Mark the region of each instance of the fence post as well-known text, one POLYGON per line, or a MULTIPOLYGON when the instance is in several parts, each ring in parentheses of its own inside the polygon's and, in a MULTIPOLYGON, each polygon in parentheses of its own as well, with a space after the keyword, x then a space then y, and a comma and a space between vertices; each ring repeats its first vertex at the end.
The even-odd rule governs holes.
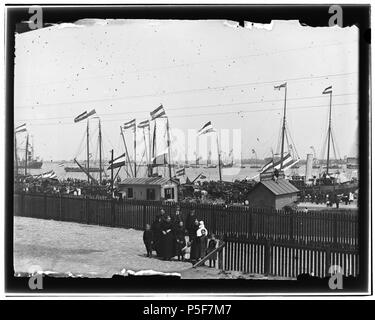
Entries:
POLYGON ((23 191, 21 194, 21 216, 25 216, 25 195, 23 191))
POLYGON ((111 205, 111 214, 112 226, 115 227, 116 227, 116 222, 115 207, 115 201, 117 201, 113 198, 112 198, 110 203, 111 205))
POLYGON ((338 232, 337 227, 337 217, 336 215, 334 219, 334 223, 333 228, 334 226, 333 235, 333 239, 334 237, 333 241, 336 245, 337 243, 337 230, 338 232))
POLYGON ((325 275, 328 276, 329 276, 329 270, 331 266, 331 251, 329 247, 327 247, 326 252, 326 266, 325 275))
POLYGON ((46 219, 47 219, 47 195, 45 192, 44 197, 44 213, 43 218, 46 219))
POLYGON ((146 223, 146 206, 144 203, 143 208, 142 215, 143 223, 142 227, 145 227, 146 223))
POLYGON ((59 197, 59 220, 62 221, 63 221, 62 216, 62 194, 60 194, 59 197))
POLYGON ((289 240, 293 241, 294 239, 294 225, 293 221, 294 215, 291 211, 289 214, 289 240))
POLYGON ((270 274, 271 268, 270 269, 271 263, 271 244, 270 240, 267 240, 265 243, 265 249, 264 272, 267 277, 270 274))
POLYGON ((89 200, 86 194, 84 201, 84 212, 86 216, 87 224, 90 224, 90 219, 89 204, 89 200))

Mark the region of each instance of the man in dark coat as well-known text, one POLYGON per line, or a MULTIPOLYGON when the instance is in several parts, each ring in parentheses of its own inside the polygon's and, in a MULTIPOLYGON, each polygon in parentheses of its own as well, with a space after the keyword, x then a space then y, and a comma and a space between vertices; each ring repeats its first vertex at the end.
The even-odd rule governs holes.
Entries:
POLYGON ((147 256, 148 257, 152 257, 152 252, 153 234, 151 228, 152 227, 148 224, 146 224, 146 227, 143 234, 143 240, 146 248, 147 256))
POLYGON ((199 240, 197 234, 197 232, 199 228, 199 222, 196 218, 195 220, 191 230, 189 231, 191 232, 189 235, 189 242, 191 246, 190 251, 190 261, 193 263, 197 261, 199 257, 199 240))
POLYGON ((193 242, 192 241, 196 236, 196 231, 197 229, 195 225, 196 216, 195 214, 195 210, 191 210, 190 213, 187 218, 185 224, 186 229, 188 233, 189 238, 189 242, 193 242))
POLYGON ((165 260, 169 260, 173 257, 175 256, 175 242, 173 229, 173 225, 172 225, 170 216, 168 216, 162 221, 161 226, 160 248, 162 259, 165 260))
POLYGON ((180 208, 178 206, 176 209, 176 212, 172 219, 172 223, 175 230, 176 229, 179 227, 180 222, 184 221, 183 220, 181 214, 180 208))
POLYGON ((160 215, 158 215, 154 221, 151 228, 153 236, 153 250, 155 250, 158 257, 160 256, 160 246, 161 228, 161 220, 162 220, 160 215))
POLYGON ((184 261, 184 257, 185 253, 183 249, 186 247, 186 241, 185 236, 186 232, 183 221, 180 221, 178 226, 174 229, 174 231, 176 242, 176 254, 178 258, 179 261, 184 261))

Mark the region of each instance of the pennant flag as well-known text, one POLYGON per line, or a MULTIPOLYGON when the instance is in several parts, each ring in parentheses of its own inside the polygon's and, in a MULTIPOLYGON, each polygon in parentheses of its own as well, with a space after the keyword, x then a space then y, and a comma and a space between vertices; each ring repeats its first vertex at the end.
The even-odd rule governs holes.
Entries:
POLYGON ((286 88, 287 83, 286 82, 282 84, 277 86, 274 86, 275 91, 276 89, 279 90, 282 88, 286 88))
POLYGON ((150 127, 149 120, 144 120, 146 121, 143 121, 138 124, 138 128, 144 128, 148 127, 148 128, 150 127))
POLYGON ((210 132, 215 132, 211 123, 211 121, 207 122, 198 132, 198 136, 202 135, 203 134, 212 133, 210 132))
POLYGON ((110 166, 109 166, 107 170, 109 170, 113 168, 117 168, 121 167, 125 165, 126 158, 125 157, 125 153, 121 155, 113 160, 113 162, 111 161, 109 161, 110 166))
POLYGON ((332 86, 330 86, 325 89, 324 90, 322 93, 323 94, 328 94, 332 93, 332 86))
POLYGON ((134 119, 125 123, 124 124, 124 129, 134 128, 135 130, 136 126, 136 120, 134 119))
POLYGON ((160 106, 150 113, 152 120, 154 120, 161 117, 165 117, 166 115, 165 111, 162 105, 160 105, 160 106))
POLYGON ((47 172, 34 176, 35 179, 57 179, 57 177, 56 173, 52 170, 47 172))
POLYGON ((24 132, 26 131, 26 123, 25 123, 21 125, 16 127, 15 129, 15 133, 24 132))
MULTIPOLYGON (((281 161, 281 159, 275 162, 272 160, 263 166, 260 172, 262 173, 267 171, 271 169, 276 169, 280 170, 281 161)), ((281 169, 286 169, 295 161, 289 153, 285 155, 283 159, 283 166, 281 169)))
POLYGON ((182 168, 176 171, 176 175, 177 177, 182 176, 186 175, 185 174, 185 168, 182 168))
POLYGON ((95 109, 94 109, 89 112, 89 113, 86 111, 77 116, 74 120, 75 124, 76 123, 85 119, 86 119, 91 116, 95 114, 96 114, 96 113, 95 109))

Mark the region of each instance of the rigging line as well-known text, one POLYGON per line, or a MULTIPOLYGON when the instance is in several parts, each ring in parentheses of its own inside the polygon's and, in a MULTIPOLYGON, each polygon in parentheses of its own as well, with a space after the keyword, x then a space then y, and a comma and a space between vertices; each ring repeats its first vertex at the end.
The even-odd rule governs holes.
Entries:
POLYGON ((43 107, 57 106, 61 105, 72 104, 87 103, 100 102, 121 100, 141 98, 148 97, 156 97, 165 96, 177 94, 182 94, 192 92, 199 92, 201 91, 225 89, 239 87, 255 85, 270 84, 287 81, 289 82, 293 81, 306 80, 317 79, 331 77, 337 77, 350 75, 354 74, 358 74, 358 72, 351 72, 347 73, 331 74, 326 75, 303 77, 299 77, 286 79, 267 81, 257 82, 253 82, 237 84, 204 88, 190 89, 181 90, 166 92, 153 93, 149 94, 118 97, 104 98, 100 99, 82 100, 66 102, 61 102, 50 104, 27 105, 23 105, 15 106, 17 108, 43 107))
MULTIPOLYGON (((219 116, 233 114, 237 114, 240 112, 236 111, 229 111, 231 112, 213 113, 208 113, 188 114, 172 116, 169 116, 169 118, 182 118, 202 116, 219 116)), ((289 109, 287 110, 297 110, 306 109, 321 108, 325 108, 328 106, 326 105, 317 105, 315 106, 292 107, 287 108, 289 109)), ((32 124, 33 126, 54 125, 74 125, 74 123, 68 122, 63 122, 59 121, 59 122, 32 124)), ((253 110, 239 111, 242 113, 253 113, 269 111, 277 111, 281 108, 273 108, 271 109, 261 109, 253 110)), ((335 104, 335 106, 339 106, 358 105, 357 101, 354 103, 349 103, 335 104)), ((102 120, 102 122, 114 122, 112 121, 122 122, 122 121, 121 119, 120 121, 118 117, 117 118, 102 120)))
MULTIPOLYGON (((283 99, 275 99, 277 100, 252 101, 221 104, 216 104, 204 105, 192 106, 188 107, 190 109, 196 109, 218 107, 254 104, 260 104, 278 102, 283 101, 283 99)), ((71 116, 66 116, 64 117, 38 118, 21 119, 18 121, 35 121, 52 120, 67 119, 71 119, 71 116)), ((289 101, 300 100, 306 100, 313 99, 322 98, 320 94, 319 96, 302 97, 296 98, 290 98, 289 101)), ((119 112, 117 113, 113 113, 103 114, 102 117, 120 115, 128 115, 130 112, 119 112)), ((180 107, 168 108, 168 111, 172 111, 185 110, 187 107, 185 105, 184 107, 180 107)), ((132 114, 146 113, 150 110, 145 110, 143 111, 133 111, 132 114)), ((356 93, 349 94, 340 94, 334 96, 343 96, 356 95, 356 93)), ((275 109, 271 109, 268 111, 272 111, 275 109)), ((238 112, 243 112, 242 110, 238 112)))
MULTIPOLYGON (((138 76, 142 76, 142 72, 145 72, 147 74, 153 71, 164 70, 179 68, 208 63, 239 59, 239 60, 253 57, 262 56, 267 56, 284 53, 303 50, 320 48, 321 47, 337 46, 344 45, 348 45, 353 43, 357 43, 357 41, 348 41, 350 42, 333 43, 329 44, 288 49, 266 53, 262 53, 232 57, 227 57, 212 59, 206 59, 206 60, 187 63, 171 66, 159 66, 161 67, 132 71, 123 71, 119 73, 123 75, 135 74, 138 76)), ((46 85, 50 85, 58 83, 66 83, 67 79, 62 80, 38 83, 37 84, 33 83, 20 82, 20 86, 25 87, 32 87, 46 85)), ((90 79, 106 78, 110 78, 114 76, 112 72, 111 74, 107 74, 87 77, 82 77, 75 81, 84 81, 90 79)), ((116 60, 115 58, 111 61, 116 60)))

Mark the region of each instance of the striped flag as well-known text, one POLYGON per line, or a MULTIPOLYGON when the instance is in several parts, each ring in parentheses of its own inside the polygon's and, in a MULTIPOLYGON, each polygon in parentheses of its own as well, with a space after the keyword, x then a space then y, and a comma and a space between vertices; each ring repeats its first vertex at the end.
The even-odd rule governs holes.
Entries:
POLYGON ((177 177, 182 176, 186 175, 185 174, 185 168, 181 168, 181 169, 176 170, 176 175, 177 177))
POLYGON ((275 91, 276 89, 279 90, 282 88, 286 88, 287 84, 286 82, 282 84, 277 86, 274 86, 275 91))
POLYGON ((150 113, 150 115, 152 119, 153 120, 154 120, 161 117, 166 117, 166 114, 164 109, 163 106, 164 105, 160 105, 160 106, 150 113))
POLYGON ((211 121, 207 122, 198 132, 198 134, 199 136, 203 134, 212 133, 210 132, 215 132, 211 123, 211 121))
POLYGON ((82 113, 75 118, 74 117, 74 122, 76 123, 85 119, 86 119, 91 116, 95 114, 96 114, 96 113, 95 109, 94 109, 89 112, 86 111, 82 113))
POLYGON ((16 127, 15 129, 15 133, 24 132, 26 132, 26 123, 25 123, 21 125, 16 127))
POLYGON ((121 167, 125 165, 126 158, 125 157, 125 153, 121 155, 113 160, 113 162, 111 161, 109 161, 110 167, 109 165, 108 170, 110 170, 112 168, 117 168, 121 167))
POLYGON ((60 167, 64 167, 64 162, 61 162, 57 165, 60 167))
POLYGON ((331 94, 332 92, 332 86, 328 86, 330 87, 325 88, 323 92, 321 93, 324 94, 331 94))
MULTIPOLYGON (((280 170, 281 161, 281 159, 275 162, 272 160, 263 166, 260 172, 263 173, 271 169, 273 170, 276 169, 280 170)), ((292 157, 289 153, 285 155, 283 159, 283 166, 281 169, 286 169, 292 165, 296 160, 292 158, 292 157)), ((298 160, 297 161, 298 163, 298 160)))
POLYGON ((124 129, 136 128, 136 119, 134 119, 125 123, 124 124, 124 129))
POLYGON ((205 175, 201 174, 200 173, 199 179, 206 179, 207 177, 205 175))
POLYGON ((149 120, 145 120, 143 121, 138 124, 138 128, 144 128, 148 127, 149 129, 150 125, 149 120))

